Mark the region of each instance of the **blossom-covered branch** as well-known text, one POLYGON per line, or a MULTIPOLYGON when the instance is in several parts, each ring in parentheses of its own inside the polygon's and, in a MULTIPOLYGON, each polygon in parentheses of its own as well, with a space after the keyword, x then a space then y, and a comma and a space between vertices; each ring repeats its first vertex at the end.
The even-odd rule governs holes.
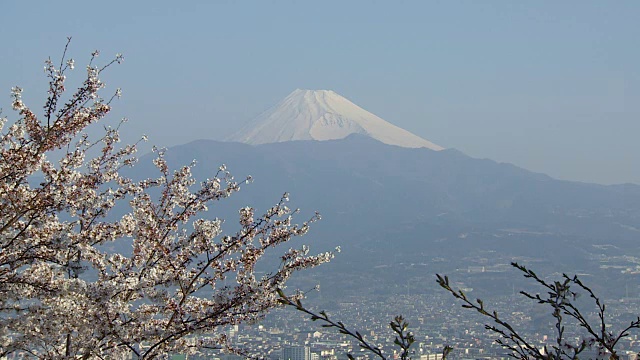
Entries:
POLYGON ((192 352, 205 348, 228 346, 226 338, 218 328, 254 320, 279 305, 277 289, 283 287, 291 273, 329 261, 333 253, 309 255, 307 248, 287 250, 282 256, 281 264, 265 276, 255 277, 255 265, 267 251, 307 232, 311 223, 319 219, 317 215, 299 225, 294 222, 287 195, 260 216, 249 206, 239 210, 239 230, 225 235, 222 219, 203 216, 211 205, 230 196, 249 180, 236 181, 223 165, 213 177, 198 184, 192 174, 193 163, 171 171, 163 151, 155 148, 157 175, 136 181, 122 174, 123 169, 135 165, 137 144, 119 146, 119 126, 107 127, 100 139, 91 139, 86 132, 87 127, 103 119, 111 109, 111 101, 122 94, 118 88, 106 102, 100 94, 106 88, 99 78, 103 71, 124 59, 120 54, 103 66, 96 65, 99 52, 92 53, 85 80, 74 93, 66 97, 66 72, 74 69, 76 61, 66 58, 68 42, 59 66, 49 59, 44 64, 50 87, 41 118, 22 101, 22 88, 12 88, 12 107, 17 113, 17 120, 0 119, 0 357, 14 353, 45 359, 74 358, 157 358, 175 352, 192 352), (227 279, 233 280, 233 285, 223 285, 227 279))

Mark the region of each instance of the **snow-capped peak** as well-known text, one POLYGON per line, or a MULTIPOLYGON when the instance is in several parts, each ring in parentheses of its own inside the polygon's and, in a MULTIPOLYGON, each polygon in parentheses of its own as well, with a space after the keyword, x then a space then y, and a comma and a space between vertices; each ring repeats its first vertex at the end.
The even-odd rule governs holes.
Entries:
POLYGON ((363 109, 331 90, 307 90, 297 89, 273 107, 264 112, 247 124, 244 128, 228 138, 227 140, 254 144, 258 144, 300 140, 328 140, 341 139, 355 133, 366 135, 384 143, 403 147, 414 148, 424 147, 434 150, 442 150, 443 148, 394 125, 363 109))

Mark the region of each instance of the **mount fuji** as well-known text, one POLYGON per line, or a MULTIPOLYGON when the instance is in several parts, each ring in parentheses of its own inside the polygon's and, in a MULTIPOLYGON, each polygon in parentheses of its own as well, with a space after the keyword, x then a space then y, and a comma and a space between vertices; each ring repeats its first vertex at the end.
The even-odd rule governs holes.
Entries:
MULTIPOLYGON (((296 90, 282 101, 256 118, 228 141, 200 140, 174 147, 165 154, 171 170, 195 159, 200 165, 193 169, 194 178, 203 181, 216 173, 219 165, 224 163, 238 177, 252 175, 253 183, 225 201, 225 206, 212 208, 210 217, 237 219, 237 209, 250 205, 260 212, 271 207, 283 192, 291 193, 293 205, 307 211, 319 211, 324 219, 311 231, 310 238, 321 240, 313 250, 326 251, 339 244, 344 250, 327 269, 305 284, 326 281, 335 292, 331 299, 356 294, 395 294, 406 291, 410 282, 417 289, 433 281, 430 274, 463 271, 486 266, 489 271, 477 273, 478 288, 495 289, 506 281, 503 272, 511 261, 540 263, 546 269, 575 269, 591 275, 608 268, 601 278, 611 296, 625 296, 616 291, 640 280, 636 260, 640 257, 640 186, 631 184, 607 186, 558 180, 508 164, 470 157, 455 149, 445 149, 386 122, 332 91, 296 90), (620 269, 632 269, 625 274, 620 269)), ((157 154, 148 154, 133 170, 132 178, 142 180, 157 172, 152 160, 157 154)), ((231 221, 225 224, 226 232, 238 228, 231 221)))
POLYGON ((327 90, 307 90, 297 89, 277 104, 255 118, 239 131, 227 138, 226 140, 246 143, 254 145, 302 140, 335 140, 344 138, 352 134, 359 134, 367 136, 389 145, 394 145, 407 148, 427 148, 438 151, 444 148, 400 128, 361 108, 333 91, 327 90))

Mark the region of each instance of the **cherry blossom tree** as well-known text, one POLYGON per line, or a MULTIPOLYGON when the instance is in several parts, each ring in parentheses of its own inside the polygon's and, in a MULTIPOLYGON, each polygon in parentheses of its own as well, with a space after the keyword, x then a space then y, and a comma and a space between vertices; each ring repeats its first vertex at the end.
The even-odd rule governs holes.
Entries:
POLYGON ((70 95, 66 90, 66 74, 74 69, 75 62, 67 57, 68 41, 59 65, 50 59, 45 62, 45 72, 49 80, 48 98, 40 115, 22 101, 22 88, 14 87, 11 92, 15 121, 0 116, 0 357, 13 354, 42 359, 99 358, 164 358, 175 352, 192 353, 204 348, 229 348, 222 327, 256 320, 278 305, 278 292, 293 272, 327 262, 333 253, 308 255, 308 248, 283 250, 280 265, 259 278, 254 271, 256 264, 268 250, 306 233, 318 216, 300 224, 294 224, 286 193, 272 208, 258 216, 250 206, 239 210, 239 231, 223 233, 223 221, 206 214, 211 204, 229 197, 250 179, 236 181, 223 165, 210 179, 197 184, 191 173, 194 163, 171 171, 162 150, 155 149, 157 174, 137 182, 122 174, 124 169, 133 166, 138 144, 119 146, 119 124, 106 127, 98 140, 87 135, 87 128, 107 116, 120 90, 106 99, 100 96, 105 86, 100 77, 106 69, 124 60, 120 54, 102 66, 97 65, 99 52, 94 52, 87 66, 84 82, 70 95), (126 209, 123 216, 115 216, 115 206, 126 209))

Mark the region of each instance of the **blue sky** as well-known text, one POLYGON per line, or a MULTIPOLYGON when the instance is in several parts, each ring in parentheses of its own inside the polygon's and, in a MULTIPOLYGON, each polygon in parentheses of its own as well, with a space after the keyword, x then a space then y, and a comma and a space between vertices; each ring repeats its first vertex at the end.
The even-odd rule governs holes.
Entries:
POLYGON ((474 157, 485 157, 545 173, 558 178, 603 183, 640 182, 640 2, 634 1, 302 1, 226 1, 163 1, 53 2, 15 1, 2 3, 0 39, 0 88, 6 95, 0 104, 9 116, 9 89, 17 84, 25 89, 25 99, 39 107, 47 87, 41 65, 48 56, 59 58, 67 36, 73 36, 70 54, 81 65, 93 49, 101 49, 104 60, 121 51, 126 60, 103 77, 109 88, 122 87, 124 96, 117 102, 113 117, 129 117, 124 140, 132 141, 145 132, 154 144, 169 146, 201 138, 222 138, 297 88, 331 89, 386 120, 446 147, 454 147, 474 157))

